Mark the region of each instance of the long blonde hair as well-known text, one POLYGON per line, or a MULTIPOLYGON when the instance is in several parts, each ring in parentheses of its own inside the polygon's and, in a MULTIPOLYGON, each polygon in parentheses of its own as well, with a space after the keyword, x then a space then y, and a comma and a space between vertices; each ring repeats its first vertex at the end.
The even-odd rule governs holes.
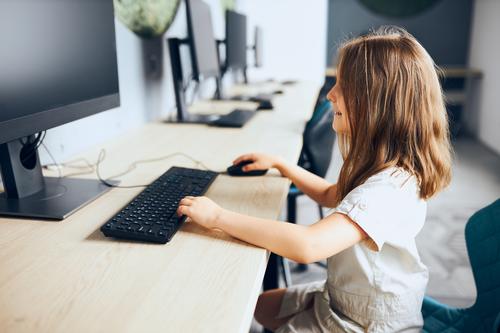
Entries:
POLYGON ((451 150, 446 109, 436 67, 431 57, 413 36, 401 28, 385 27, 347 42, 339 49, 338 66, 339 87, 345 99, 350 130, 347 134, 339 134, 339 144, 344 160, 337 186, 337 204, 352 190, 373 175, 389 167, 396 166, 401 167, 416 176, 420 186, 420 197, 426 200, 448 185, 451 179, 451 150))

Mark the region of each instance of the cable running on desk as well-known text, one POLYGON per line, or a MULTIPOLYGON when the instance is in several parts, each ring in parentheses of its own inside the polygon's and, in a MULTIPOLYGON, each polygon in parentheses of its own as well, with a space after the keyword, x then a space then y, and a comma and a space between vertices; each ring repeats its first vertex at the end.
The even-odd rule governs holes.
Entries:
MULTIPOLYGON (((135 169, 140 164, 157 162, 177 156, 182 156, 194 162, 195 164, 200 166, 209 171, 216 172, 207 167, 204 163, 182 152, 177 152, 163 156, 154 158, 135 161, 129 165, 129 167, 124 171, 110 177, 105 178, 101 176, 99 168, 100 164, 105 160, 106 154, 106 150, 102 148, 99 153, 97 161, 93 164, 83 158, 75 160, 75 162, 81 160, 88 165, 86 166, 92 170, 86 172, 82 172, 61 176, 60 170, 60 166, 81 169, 86 168, 86 167, 74 166, 69 165, 73 162, 65 163, 57 163, 45 144, 44 146, 55 165, 58 169, 60 177, 66 177, 89 174, 95 172, 98 179, 101 182, 106 186, 118 188, 136 188, 149 186, 151 184, 131 185, 126 186, 124 185, 118 185, 110 183, 110 181, 118 177, 126 175, 135 169)), ((50 164, 43 166, 47 169, 50 165, 50 164)))

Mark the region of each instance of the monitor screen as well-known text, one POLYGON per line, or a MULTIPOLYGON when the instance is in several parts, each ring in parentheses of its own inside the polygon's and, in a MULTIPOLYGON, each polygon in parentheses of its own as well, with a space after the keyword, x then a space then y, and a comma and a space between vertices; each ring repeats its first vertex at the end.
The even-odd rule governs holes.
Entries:
POLYGON ((200 0, 186 0, 189 38, 194 80, 200 80, 200 77, 206 78, 220 75, 220 67, 218 58, 217 45, 215 40, 210 8, 206 3, 200 0))
POLYGON ((263 49, 263 43, 262 28, 258 27, 255 27, 254 36, 254 41, 255 61, 255 67, 262 67, 263 49))
POLYGON ((119 105, 119 91, 113 8, 113 0, 0 0, 0 143, 48 129, 119 105))
POLYGON ((227 68, 238 69, 243 69, 247 67, 247 20, 246 16, 231 10, 227 10, 226 13, 226 64, 227 68))

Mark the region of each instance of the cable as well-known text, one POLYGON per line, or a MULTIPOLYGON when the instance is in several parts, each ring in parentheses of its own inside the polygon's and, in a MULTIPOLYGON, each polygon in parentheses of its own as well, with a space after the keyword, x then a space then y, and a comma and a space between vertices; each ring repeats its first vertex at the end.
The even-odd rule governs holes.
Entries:
POLYGON ((56 165, 58 168, 60 178, 64 178, 72 176, 87 174, 95 172, 99 181, 108 187, 125 188, 131 188, 146 187, 151 184, 139 185, 117 185, 110 182, 112 180, 116 178, 127 174, 136 169, 139 164, 157 162, 177 156, 182 156, 190 160, 196 164, 196 166, 200 166, 209 171, 217 172, 207 167, 204 163, 182 152, 177 152, 167 155, 150 159, 140 160, 134 162, 124 171, 107 178, 106 179, 101 176, 99 168, 100 164, 105 160, 106 154, 106 149, 101 149, 95 164, 90 163, 87 159, 81 158, 65 163, 58 163, 50 152, 48 148, 42 143, 52 160, 54 164, 47 164, 42 167, 47 168, 51 165, 56 165), (90 168, 90 171, 70 174, 62 176, 61 167, 78 168, 76 169, 90 168), (72 166, 70 165, 78 161, 82 161, 87 165, 86 167, 78 166, 72 166))
POLYGON ((108 182, 113 179, 127 174, 133 170, 140 164, 156 162, 171 158, 175 156, 182 156, 194 162, 197 166, 201 166, 207 170, 215 172, 215 171, 209 169, 205 164, 200 161, 195 159, 188 155, 184 153, 180 152, 173 153, 165 156, 149 159, 136 161, 131 164, 125 171, 105 179, 100 175, 99 166, 102 161, 104 161, 106 152, 103 148, 99 154, 98 159, 96 163, 96 173, 99 180, 105 185, 109 187, 126 188, 148 187, 151 184, 141 185, 130 185, 130 186, 111 184, 113 183, 108 182))
POLYGON ((43 142, 45 139, 47 132, 48 131, 43 131, 41 137, 38 142, 35 148, 35 151, 39 149, 38 148, 43 144, 43 142))
POLYGON ((185 93, 189 88, 189 87, 193 81, 196 82, 198 82, 194 80, 194 74, 191 74, 187 80, 187 81, 182 87, 183 92, 185 93))
POLYGON ((195 99, 199 92, 199 88, 200 86, 199 82, 196 82, 195 80, 195 87, 191 95, 191 99, 190 100, 189 105, 191 105, 193 104, 195 99))
POLYGON ((64 163, 61 164, 64 166, 65 166, 76 169, 80 169, 91 168, 95 167, 95 164, 90 163, 89 161, 84 158, 80 158, 64 163), (70 165, 79 162, 77 161, 82 161, 87 165, 85 166, 78 166, 76 165, 74 166, 70 165))
POLYGON ((26 142, 23 142, 23 138, 20 138, 18 139, 21 144, 21 145, 25 146, 30 145, 35 143, 40 139, 42 132, 39 132, 32 135, 36 136, 35 141, 31 142, 30 141, 31 135, 26 137, 26 142))
MULTIPOLYGON (((59 163, 60 166, 75 169, 83 169, 92 168, 96 165, 89 162, 89 161, 83 158, 78 158, 80 159, 75 159, 75 160, 63 163, 59 163), (78 162, 79 161, 83 161, 86 165, 87 166, 71 165, 78 162)), ((51 163, 47 163, 49 164, 45 164, 44 167, 48 167, 57 164, 51 163)))
POLYGON ((44 143, 42 142, 41 144, 44 148, 56 166, 58 171, 58 178, 62 178, 62 172, 61 170, 62 166, 56 161, 54 157, 44 143))
MULTIPOLYGON (((109 187, 116 188, 131 188, 146 187, 150 184, 144 185, 119 185, 108 182, 112 179, 117 175, 104 179, 100 174, 99 167, 100 163, 104 160, 105 156, 105 151, 103 148, 98 155, 98 159, 96 163, 96 169, 95 169, 98 180, 105 185, 109 187)), ((130 166, 128 170, 124 173, 120 174, 121 175, 128 173, 131 168, 130 166)))
POLYGON ((29 142, 30 138, 30 137, 27 138, 27 142, 26 143, 21 140, 23 139, 19 139, 20 143, 24 146, 23 147, 29 146, 30 151, 27 154, 21 161, 23 164, 29 160, 37 151, 43 142, 46 136, 46 131, 43 131, 38 133, 37 132, 35 140, 33 142, 29 142))
MULTIPOLYGON (((199 86, 199 82, 195 80, 194 81, 194 76, 195 75, 191 74, 186 83, 181 87, 182 91, 182 92, 186 97, 186 93, 191 85, 192 82, 195 82, 195 87, 190 99, 190 100, 187 105, 192 105, 197 94, 198 94, 199 86)), ((177 105, 173 105, 169 111, 167 113, 167 117, 171 118, 172 111, 178 109, 177 105)))
POLYGON ((60 163, 56 162, 49 150, 44 144, 44 147, 51 157, 51 158, 54 163, 45 164, 42 168, 49 169, 50 166, 54 165, 58 168, 60 173, 62 173, 61 169, 64 168, 78 169, 82 170, 86 170, 88 171, 72 173, 66 175, 62 175, 59 177, 63 178, 81 175, 89 174, 94 172, 95 170, 95 164, 90 163, 89 161, 83 158, 79 158, 65 163, 60 163), (70 165, 79 161, 83 161, 86 165, 87 166, 70 165))

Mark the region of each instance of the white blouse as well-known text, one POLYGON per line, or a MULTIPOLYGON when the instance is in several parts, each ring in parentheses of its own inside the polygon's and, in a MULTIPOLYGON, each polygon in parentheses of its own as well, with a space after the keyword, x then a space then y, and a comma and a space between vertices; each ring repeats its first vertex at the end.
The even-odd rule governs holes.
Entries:
POLYGON ((402 169, 393 167, 376 174, 351 191, 331 213, 341 213, 347 215, 367 233, 369 239, 355 245, 333 256, 328 259, 328 277, 326 282, 295 286, 287 290, 283 300, 279 317, 294 316, 277 332, 419 332, 423 323, 421 312, 421 306, 428 279, 427 267, 421 261, 415 243, 415 237, 424 225, 426 211, 426 202, 419 198, 419 188, 416 178, 402 169))

